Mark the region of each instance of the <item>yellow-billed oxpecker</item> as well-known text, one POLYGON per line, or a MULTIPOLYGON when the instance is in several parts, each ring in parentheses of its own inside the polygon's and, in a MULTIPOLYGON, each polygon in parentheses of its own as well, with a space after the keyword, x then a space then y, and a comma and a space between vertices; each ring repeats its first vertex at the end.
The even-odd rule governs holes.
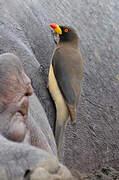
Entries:
POLYGON ((56 24, 50 24, 50 26, 54 31, 56 33, 59 35, 59 40, 53 53, 53 55, 51 61, 48 80, 48 87, 56 106, 56 110, 57 116, 56 120, 55 135, 56 141, 58 148, 58 154, 61 153, 61 147, 63 139, 63 134, 64 128, 69 116, 70 116, 72 122, 76 122, 77 111, 77 107, 79 100, 81 89, 81 85, 83 73, 83 63, 81 54, 78 48, 78 43, 79 39, 77 34, 75 30, 71 27, 67 26, 60 26, 56 24))

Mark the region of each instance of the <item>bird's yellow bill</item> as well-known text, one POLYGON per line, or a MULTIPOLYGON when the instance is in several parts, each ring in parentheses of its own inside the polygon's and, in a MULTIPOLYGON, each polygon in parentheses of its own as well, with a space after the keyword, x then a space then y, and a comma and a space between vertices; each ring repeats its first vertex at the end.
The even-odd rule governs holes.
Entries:
POLYGON ((59 25, 55 24, 50 24, 50 26, 54 31, 60 35, 62 34, 62 31, 59 25))

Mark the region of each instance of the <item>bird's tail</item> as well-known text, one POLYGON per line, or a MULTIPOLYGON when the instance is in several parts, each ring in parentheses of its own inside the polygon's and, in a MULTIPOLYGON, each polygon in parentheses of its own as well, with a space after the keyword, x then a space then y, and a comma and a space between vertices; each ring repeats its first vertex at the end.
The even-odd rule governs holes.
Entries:
POLYGON ((56 120, 55 133, 55 137, 57 146, 58 154, 58 158, 61 160, 63 156, 63 142, 64 132, 66 124, 66 122, 62 122, 64 123, 60 126, 57 122, 56 120))
POLYGON ((77 115, 77 108, 75 104, 67 104, 68 106, 69 111, 70 115, 70 116, 72 123, 76 123, 77 115))

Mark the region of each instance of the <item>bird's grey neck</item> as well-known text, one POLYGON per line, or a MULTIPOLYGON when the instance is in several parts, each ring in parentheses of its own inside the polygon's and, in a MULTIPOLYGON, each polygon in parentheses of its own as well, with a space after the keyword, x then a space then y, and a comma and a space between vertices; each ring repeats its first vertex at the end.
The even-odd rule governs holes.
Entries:
POLYGON ((78 40, 76 39, 72 41, 65 41, 59 40, 58 46, 70 46, 74 48, 78 48, 78 40))

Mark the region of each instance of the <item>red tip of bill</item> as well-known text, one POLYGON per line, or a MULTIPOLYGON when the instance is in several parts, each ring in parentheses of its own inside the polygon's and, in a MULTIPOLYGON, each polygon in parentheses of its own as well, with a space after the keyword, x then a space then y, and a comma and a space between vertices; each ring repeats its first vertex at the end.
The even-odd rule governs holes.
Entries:
POLYGON ((57 27, 57 24, 50 24, 50 27, 54 29, 58 28, 57 27))

